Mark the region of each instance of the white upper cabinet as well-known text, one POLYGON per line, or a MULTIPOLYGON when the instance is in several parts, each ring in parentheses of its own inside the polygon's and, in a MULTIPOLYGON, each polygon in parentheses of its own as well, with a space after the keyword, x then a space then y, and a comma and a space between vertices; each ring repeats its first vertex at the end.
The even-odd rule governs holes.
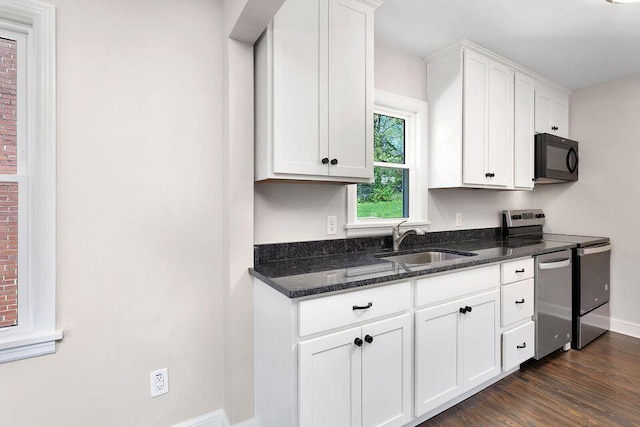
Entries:
POLYGON ((517 72, 515 75, 514 98, 514 187, 520 189, 532 189, 534 185, 534 86, 535 84, 533 78, 517 72))
POLYGON ((495 54, 469 42, 463 41, 428 58, 429 132, 429 188, 445 188, 460 187, 529 190, 533 188, 534 148, 534 134, 538 131, 538 122, 555 123, 544 126, 556 128, 558 133, 568 128, 568 105, 566 93, 557 88, 557 94, 549 98, 547 109, 543 108, 544 100, 538 101, 541 87, 550 88, 555 87, 552 83, 495 54))
POLYGON ((513 72, 506 67, 474 52, 464 51, 463 138, 463 184, 507 186, 509 182, 507 163, 512 137, 513 72))
POLYGON ((513 97, 514 73, 506 66, 475 51, 464 48, 435 61, 429 63, 430 141, 431 156, 429 184, 432 188, 453 187, 468 187, 503 188, 512 185, 513 125, 513 97))
POLYGON ((538 84, 535 90, 535 133, 548 133, 565 138, 569 138, 569 107, 568 96, 566 93, 538 84))
POLYGON ((350 0, 287 0, 255 47, 256 149, 255 180, 282 179, 357 182, 368 182, 373 176, 373 8, 370 1, 350 0))

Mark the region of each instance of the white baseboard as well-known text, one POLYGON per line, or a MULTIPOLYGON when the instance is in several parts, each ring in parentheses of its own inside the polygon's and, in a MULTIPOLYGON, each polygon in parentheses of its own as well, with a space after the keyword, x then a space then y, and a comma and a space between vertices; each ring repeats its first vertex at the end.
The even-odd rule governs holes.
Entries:
POLYGON ((232 426, 223 408, 218 410, 210 412, 174 425, 173 427, 253 427, 254 423, 254 418, 235 424, 232 426))
POLYGON ((614 319, 610 319, 611 325, 611 331, 619 333, 640 339, 640 325, 620 320, 614 319))

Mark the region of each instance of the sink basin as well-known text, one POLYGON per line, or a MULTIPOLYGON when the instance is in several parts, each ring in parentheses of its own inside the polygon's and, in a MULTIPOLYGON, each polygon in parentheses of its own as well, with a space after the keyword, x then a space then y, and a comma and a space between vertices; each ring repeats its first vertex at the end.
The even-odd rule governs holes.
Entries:
POLYGON ((423 252, 392 256, 388 256, 382 257, 383 259, 397 263, 413 265, 425 264, 468 257, 478 255, 474 253, 455 253, 435 251, 430 251, 426 252, 423 252))

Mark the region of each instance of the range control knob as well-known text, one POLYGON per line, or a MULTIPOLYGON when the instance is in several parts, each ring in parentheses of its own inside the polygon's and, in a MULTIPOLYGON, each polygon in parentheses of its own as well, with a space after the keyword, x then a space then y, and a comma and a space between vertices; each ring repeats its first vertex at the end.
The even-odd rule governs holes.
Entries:
POLYGON ((538 218, 545 218, 545 214, 541 213, 542 214, 538 213, 540 214, 536 214, 535 217, 538 218))
POLYGON ((522 215, 512 215, 511 218, 513 220, 517 220, 522 219, 522 215))

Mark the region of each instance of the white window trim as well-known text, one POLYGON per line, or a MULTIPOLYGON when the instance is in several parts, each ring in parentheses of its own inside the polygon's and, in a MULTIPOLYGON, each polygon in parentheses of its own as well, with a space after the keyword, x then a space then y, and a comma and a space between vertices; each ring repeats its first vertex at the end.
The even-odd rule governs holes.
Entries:
MULTIPOLYGON (((418 227, 426 230, 429 224, 428 217, 428 178, 427 167, 428 163, 427 126, 427 110, 428 106, 426 102, 380 90, 374 90, 374 111, 406 119, 405 133, 412 135, 409 139, 416 142, 408 144, 406 156, 411 159, 412 164, 410 168, 409 189, 410 194, 409 217, 404 225, 408 227, 418 227)), ((347 237, 386 235, 391 234, 391 228, 405 219, 357 219, 357 185, 349 185, 347 191, 347 223, 345 227, 347 237)))
MULTIPOLYGON (((25 35, 27 47, 27 72, 25 77, 27 90, 26 107, 24 111, 26 122, 27 180, 28 213, 27 236, 26 289, 19 288, 19 326, 0 329, 0 363, 52 353, 56 351, 56 341, 62 339, 63 331, 56 329, 56 177, 56 129, 55 90, 56 81, 55 42, 55 6, 33 0, 0 0, 0 29, 25 35)), ((24 264, 20 258, 20 269, 24 264)))

